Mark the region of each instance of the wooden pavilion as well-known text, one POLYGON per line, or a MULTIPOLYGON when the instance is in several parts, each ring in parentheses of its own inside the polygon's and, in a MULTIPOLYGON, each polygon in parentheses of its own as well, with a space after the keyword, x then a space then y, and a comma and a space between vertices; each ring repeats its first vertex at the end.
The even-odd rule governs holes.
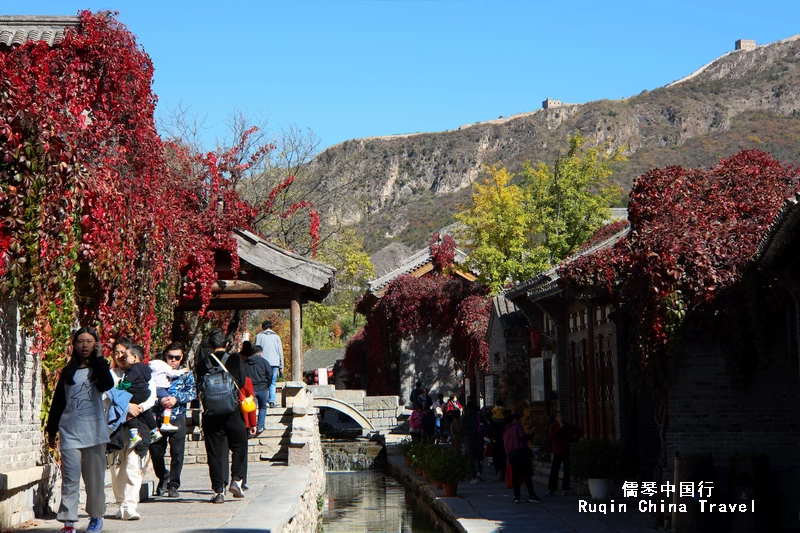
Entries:
MULTIPOLYGON (((218 252, 216 259, 216 269, 218 280, 213 287, 209 310, 290 309, 292 381, 302 381, 303 358, 302 351, 301 307, 303 303, 323 301, 334 287, 335 269, 322 263, 300 256, 270 243, 253 233, 245 230, 234 230, 233 234, 237 241, 239 261, 238 276, 234 273, 230 253, 218 252)), ((178 306, 177 311, 198 311, 201 307, 201 300, 197 298, 178 306)))

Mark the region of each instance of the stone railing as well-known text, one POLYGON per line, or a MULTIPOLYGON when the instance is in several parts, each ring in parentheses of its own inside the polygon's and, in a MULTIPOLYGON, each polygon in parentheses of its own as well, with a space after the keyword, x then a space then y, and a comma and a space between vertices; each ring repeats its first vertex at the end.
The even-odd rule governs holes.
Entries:
POLYGON ((404 407, 399 405, 399 396, 367 396, 365 390, 337 390, 331 385, 317 385, 307 387, 316 397, 329 397, 346 403, 363 414, 370 422, 376 431, 382 433, 388 433, 397 428, 398 424, 398 417, 403 414, 404 407))
POLYGON ((317 411, 313 404, 313 394, 303 382, 286 382, 283 391, 283 402, 285 407, 291 410, 292 416, 288 461, 290 467, 302 467, 297 476, 305 476, 305 485, 295 514, 281 529, 282 533, 303 533, 317 530, 320 512, 318 503, 325 492, 326 482, 326 472, 319 431, 317 411))

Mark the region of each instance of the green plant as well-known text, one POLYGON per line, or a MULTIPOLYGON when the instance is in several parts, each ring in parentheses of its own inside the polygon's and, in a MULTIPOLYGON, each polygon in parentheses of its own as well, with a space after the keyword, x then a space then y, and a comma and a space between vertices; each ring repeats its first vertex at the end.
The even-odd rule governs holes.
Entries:
POLYGON ((397 445, 397 449, 400 451, 401 455, 408 455, 413 445, 412 441, 410 437, 406 437, 401 441, 397 445))
POLYGON ((570 457, 572 465, 572 475, 576 480, 583 481, 590 479, 615 479, 624 476, 627 470, 624 448, 616 441, 605 439, 586 439, 570 445, 570 457))
POLYGON ((436 461, 436 454, 441 453, 441 450, 435 445, 431 443, 416 443, 411 446, 408 454, 413 466, 418 469, 429 471, 429 469, 436 461))
POLYGON ((469 478, 470 474, 468 462, 465 457, 449 451, 441 450, 441 452, 435 459, 429 470, 432 479, 445 484, 457 484, 458 482, 469 478))

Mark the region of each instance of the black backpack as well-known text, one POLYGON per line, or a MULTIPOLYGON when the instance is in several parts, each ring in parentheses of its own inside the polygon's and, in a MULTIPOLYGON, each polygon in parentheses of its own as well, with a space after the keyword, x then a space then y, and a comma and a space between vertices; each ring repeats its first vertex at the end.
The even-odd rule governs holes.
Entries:
POLYGON ((229 354, 225 353, 221 362, 213 353, 209 355, 215 359, 219 366, 207 365, 209 369, 208 373, 204 375, 198 388, 201 401, 206 415, 211 416, 229 415, 238 409, 239 401, 238 385, 227 370, 224 364, 229 359, 229 354))

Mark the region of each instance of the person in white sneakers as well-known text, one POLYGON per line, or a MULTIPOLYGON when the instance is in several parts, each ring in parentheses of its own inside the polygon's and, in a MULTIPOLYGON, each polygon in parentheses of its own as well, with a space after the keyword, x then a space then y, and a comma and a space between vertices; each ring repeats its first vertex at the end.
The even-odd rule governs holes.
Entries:
MULTIPOLYGON (((151 445, 150 452, 154 471, 159 480, 156 490, 156 496, 166 496, 170 498, 178 498, 182 472, 187 431, 186 416, 188 404, 196 398, 196 386, 193 372, 186 372, 172 380, 168 388, 157 388, 158 401, 163 411, 162 419, 167 423, 162 425, 163 439, 151 445), (167 444, 169 444, 171 461, 169 471, 166 467, 165 460, 167 444), (173 431, 169 431, 172 427, 177 428, 173 431)), ((178 342, 173 342, 165 348, 161 355, 162 361, 157 362, 167 364, 172 371, 180 370, 184 361, 183 345, 178 342)))
MULTIPOLYGON (((123 431, 123 447, 108 455, 108 462, 114 496, 119 508, 115 517, 124 520, 136 520, 140 518, 137 508, 144 470, 148 459, 148 447, 140 447, 128 448, 129 438, 128 431, 123 431)), ((124 337, 116 338, 112 353, 115 365, 111 372, 115 385, 120 382, 126 373, 128 351, 134 345, 130 340, 124 337)), ((139 404, 131 403, 128 407, 128 417, 138 417, 143 412, 154 407, 156 400, 156 389, 152 377, 147 384, 151 392, 147 400, 139 404)))
POLYGON ((57 519, 64 523, 61 533, 75 533, 80 495, 80 479, 83 478, 86 491, 86 511, 91 518, 86 533, 98 533, 102 530, 105 507, 104 479, 105 469, 106 445, 109 441, 103 405, 102 394, 113 387, 113 382, 107 361, 102 357, 98 336, 95 330, 85 326, 73 334, 71 356, 59 379, 50 408, 46 430, 50 447, 55 447, 56 434, 60 435, 61 471, 62 476, 61 499, 57 519))

